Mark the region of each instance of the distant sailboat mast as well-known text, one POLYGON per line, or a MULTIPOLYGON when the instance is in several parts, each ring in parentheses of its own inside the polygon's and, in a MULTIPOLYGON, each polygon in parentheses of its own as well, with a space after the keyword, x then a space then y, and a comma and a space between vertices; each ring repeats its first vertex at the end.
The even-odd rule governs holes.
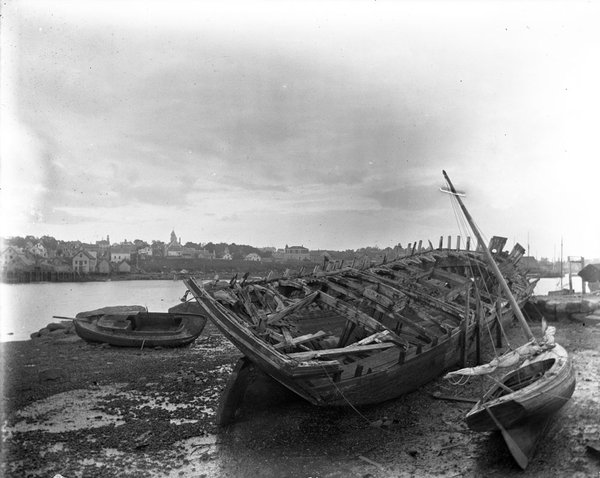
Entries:
POLYGON ((563 288, 563 239, 561 235, 561 243, 560 262, 560 290, 564 289, 563 288))

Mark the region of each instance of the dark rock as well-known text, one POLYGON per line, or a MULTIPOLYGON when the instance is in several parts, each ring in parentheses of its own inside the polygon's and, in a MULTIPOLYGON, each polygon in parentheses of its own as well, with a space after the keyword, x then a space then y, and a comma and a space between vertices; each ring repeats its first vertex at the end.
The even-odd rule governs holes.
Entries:
POLYGON ((66 331, 64 328, 60 328, 52 330, 51 330, 49 334, 50 335, 52 336, 65 335, 66 331))
POLYGON ((65 377, 65 372, 61 369, 55 368, 46 369, 42 370, 38 373, 38 377, 39 381, 50 381, 64 379, 65 377))

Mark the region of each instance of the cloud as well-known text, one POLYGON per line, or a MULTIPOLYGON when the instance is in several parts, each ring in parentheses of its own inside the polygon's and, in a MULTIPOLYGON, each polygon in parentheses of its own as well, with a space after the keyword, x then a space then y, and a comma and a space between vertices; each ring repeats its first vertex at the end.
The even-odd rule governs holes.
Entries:
POLYGON ((572 213, 568 202, 554 199, 557 184, 574 195, 581 193, 571 183, 590 187, 592 174, 578 180, 578 173, 597 155, 593 129, 598 101, 598 73, 590 67, 598 34, 593 19, 598 7, 565 8, 560 3, 542 12, 535 6, 490 5, 467 9, 416 4, 345 2, 343 15, 337 3, 186 3, 166 8, 162 2, 130 2, 118 8, 104 2, 87 2, 85 7, 58 1, 49 6, 25 1, 19 9, 6 9, 2 88, 15 121, 3 128, 2 138, 11 137, 8 150, 3 144, 3 194, 20 230, 63 222, 75 235, 92 228, 113 237, 118 231, 153 233, 185 222, 190 240, 195 232, 249 236, 266 243, 269 237, 313 237, 329 244, 383 240, 424 231, 436 234, 449 215, 438 188, 443 168, 468 195, 478 217, 526 228, 525 209, 547 218, 540 196, 564 216, 572 213), (188 225, 190 214, 203 218, 188 225))

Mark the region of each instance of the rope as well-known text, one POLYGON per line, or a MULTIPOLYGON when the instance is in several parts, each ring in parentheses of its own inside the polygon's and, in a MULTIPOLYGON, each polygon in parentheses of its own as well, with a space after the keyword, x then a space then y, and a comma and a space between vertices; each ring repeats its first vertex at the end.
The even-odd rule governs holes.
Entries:
MULTIPOLYGON (((457 200, 452 195, 450 200, 459 232, 463 233, 468 236, 469 227, 460 207, 457 200)), ((487 281, 484 276, 484 271, 489 278, 489 272, 481 268, 480 263, 473 263, 469 255, 466 255, 468 263, 471 270, 476 270, 481 278, 483 287, 488 296, 493 297, 488 287, 487 281)), ((493 348, 495 356, 498 356, 497 352, 488 321, 484 321, 487 330, 490 337, 490 342, 493 348)), ((481 235, 487 240, 481 231, 480 230, 481 235)), ((485 247, 485 243, 480 246, 485 247)), ((497 323, 501 323, 499 319, 497 323)), ((505 335, 503 330, 503 335, 505 335)))
MULTIPOLYGON (((323 365, 319 363, 319 365, 323 370, 325 374, 335 388, 339 394, 350 407, 362 418, 368 423, 371 424, 372 421, 370 420, 357 409, 347 398, 336 384, 328 373, 326 369, 323 365)), ((390 433, 388 430, 381 428, 380 429, 386 432, 390 433)))

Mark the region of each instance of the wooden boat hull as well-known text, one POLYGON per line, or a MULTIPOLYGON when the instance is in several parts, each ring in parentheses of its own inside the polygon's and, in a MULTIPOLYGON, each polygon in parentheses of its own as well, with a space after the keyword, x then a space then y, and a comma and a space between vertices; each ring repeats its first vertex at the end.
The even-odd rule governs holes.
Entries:
POLYGON ((521 468, 525 469, 533 455, 538 442, 552 417, 571 397, 575 389, 576 381, 574 369, 566 351, 557 343, 554 348, 543 352, 532 360, 527 361, 520 367, 504 376, 499 382, 516 391, 509 393, 499 385, 493 386, 466 416, 467 426, 476 431, 500 431, 512 455, 521 468), (520 388, 524 383, 530 383, 520 388))
MULTIPOLYGON (((392 263, 360 270, 354 268, 321 273, 298 279, 280 278, 276 284, 282 289, 296 287, 301 298, 282 312, 265 307, 266 298, 257 292, 268 287, 268 282, 239 285, 233 280, 230 285, 212 291, 191 279, 185 282, 204 312, 220 331, 257 367, 286 387, 315 405, 328 406, 358 406, 379 403, 412 392, 461 362, 475 347, 478 329, 482 327, 496 327, 498 322, 505 325, 512 320, 513 314, 507 305, 495 307, 495 298, 479 307, 467 291, 474 282, 472 274, 477 274, 482 297, 490 279, 475 251, 442 251, 430 250, 392 263), (322 345, 296 352, 294 340, 301 338, 289 336, 279 343, 267 340, 274 325, 281 326, 281 331, 270 335, 284 337, 285 328, 277 318, 286 311, 310 303, 319 307, 323 322, 315 320, 311 334, 325 328, 334 312, 353 330, 360 329, 364 334, 349 340, 351 332, 332 333, 337 344, 322 350, 322 345), (387 334, 383 340, 361 345, 362 336, 387 334)), ((524 279, 513 273, 521 304, 527 300, 533 287, 524 279)), ((294 316, 295 312, 285 318, 294 317, 294 325, 301 329, 307 319, 294 316)), ((514 264, 505 253, 503 266, 514 269, 514 264)))
POLYGON ((121 347, 178 347, 186 345, 194 341, 202 333, 207 319, 203 315, 163 313, 134 311, 127 313, 94 315, 87 317, 78 317, 73 320, 76 332, 80 337, 89 342, 99 342, 121 347))
POLYGON ((545 417, 559 410, 570 398, 574 392, 576 379, 572 363, 564 348, 557 344, 554 348, 541 353, 532 360, 526 361, 522 366, 503 377, 500 382, 512 389, 516 383, 530 380, 534 381, 510 394, 502 390, 501 385, 496 385, 489 390, 481 401, 476 404, 466 417, 467 426, 476 431, 493 431, 499 429, 498 423, 507 429, 518 426, 521 422, 539 417, 545 417), (544 375, 536 380, 535 375, 544 375))
MULTIPOLYGON (((272 350, 256 340, 250 331, 240 328, 219 311, 214 310, 210 317, 216 327, 247 357, 264 371, 285 386, 313 404, 323 406, 359 406, 380 403, 413 391, 432 380, 460 361, 462 352, 460 346, 463 339, 460 332, 456 332, 434 346, 426 347, 402 358, 400 351, 394 348, 379 354, 378 361, 392 364, 381 371, 368 373, 341 381, 333 377, 340 371, 329 371, 325 368, 313 370, 305 377, 293 377, 286 365, 284 357, 279 358, 272 350)), ((359 360, 352 365, 355 370, 362 365, 363 370, 368 371, 368 367, 359 360)), ((469 330, 471 343, 473 330, 469 330)))

